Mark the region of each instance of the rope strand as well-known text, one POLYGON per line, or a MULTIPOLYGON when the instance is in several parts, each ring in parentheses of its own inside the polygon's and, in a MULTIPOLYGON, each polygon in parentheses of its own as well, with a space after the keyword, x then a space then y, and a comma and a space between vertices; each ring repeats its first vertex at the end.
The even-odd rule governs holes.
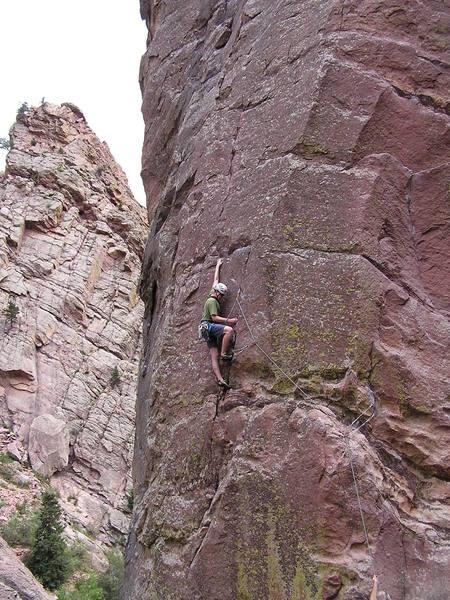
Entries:
POLYGON ((259 344, 254 336, 246 317, 241 304, 237 296, 236 301, 253 342, 269 361, 273 363, 277 368, 294 386, 302 394, 305 399, 309 399, 307 395, 289 375, 281 368, 271 356, 267 354, 263 348, 259 344))
MULTIPOLYGON (((357 431, 367 424, 375 415, 375 407, 372 393, 372 401, 371 405, 355 418, 350 425, 350 431, 345 439, 346 451, 350 464, 362 526, 369 556, 371 560, 373 569, 373 557, 369 540, 366 523, 362 507, 358 484, 354 464, 353 458, 349 443, 349 437, 352 432, 357 431), (353 427, 361 418, 367 414, 372 409, 372 414, 353 430, 353 427)), ((241 288, 239 288, 230 313, 231 314, 236 302, 254 344, 271 363, 294 385, 295 389, 299 390, 305 399, 310 399, 307 395, 298 385, 277 363, 261 346, 256 339, 249 324, 239 299, 241 288)), ((248 345, 241 349, 244 350, 248 345)))
POLYGON ((373 567, 373 558, 369 541, 365 519, 362 507, 361 502, 354 465, 353 459, 349 443, 347 437, 345 441, 346 445, 346 450, 349 460, 355 489, 361 520, 369 556, 371 560, 373 567))

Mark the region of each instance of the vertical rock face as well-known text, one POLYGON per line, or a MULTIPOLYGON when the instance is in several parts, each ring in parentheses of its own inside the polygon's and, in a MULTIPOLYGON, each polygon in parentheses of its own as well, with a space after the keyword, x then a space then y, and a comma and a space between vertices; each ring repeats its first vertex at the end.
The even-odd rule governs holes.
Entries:
POLYGON ((68 504, 75 516, 97 534, 104 525, 107 531, 112 523, 123 533, 126 529, 123 512, 127 505, 126 494, 131 488, 130 474, 134 420, 134 400, 143 306, 136 293, 146 228, 145 212, 133 199, 124 174, 115 162, 106 145, 100 142, 89 128, 81 112, 72 105, 54 106, 46 103, 19 116, 11 131, 11 149, 0 185, 0 305, 3 311, 10 298, 20 312, 11 323, 2 314, 0 346, 0 415, 17 434, 21 445, 28 449, 31 466, 43 475, 54 475, 52 483, 60 489, 63 501, 71 497, 78 507, 68 504))
POLYGON ((443 2, 254 0, 141 2, 141 12, 149 27, 149 44, 141 66, 145 131, 143 173, 152 225, 144 260, 142 295, 146 305, 143 361, 138 393, 135 469, 136 500, 128 552, 124 599, 243 600, 355 599, 369 597, 373 568, 393 600, 444 597, 449 575, 449 265, 449 76, 446 34, 450 16, 443 2), (241 318, 238 328, 240 352, 230 370, 233 389, 222 396, 216 390, 205 345, 193 342, 218 255, 225 259, 221 277, 230 287, 227 315, 237 292, 257 342, 304 391, 304 395, 262 355, 241 318), (346 441, 354 461, 373 560, 366 547, 346 441), (374 400, 375 417, 357 433, 350 425, 360 412, 370 416, 374 400))

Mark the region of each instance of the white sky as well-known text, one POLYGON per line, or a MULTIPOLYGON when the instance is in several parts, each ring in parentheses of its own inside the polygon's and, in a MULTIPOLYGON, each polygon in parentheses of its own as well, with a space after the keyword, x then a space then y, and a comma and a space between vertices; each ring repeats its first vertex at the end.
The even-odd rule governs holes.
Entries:
MULTIPOLYGON (((136 200, 145 205, 145 198, 140 175, 144 126, 141 114, 141 98, 138 80, 140 57, 145 52, 147 30, 144 22, 140 19, 139 0, 0 0, 0 59, 1 63, 0 118, 0 137, 8 138, 8 130, 14 122, 17 110, 24 100, 31 105, 40 105, 42 97, 52 103, 72 102, 82 110, 89 125, 101 140, 107 142, 116 160, 125 171, 136 200)), ((0 150, 0 170, 4 169, 5 152, 0 150)))

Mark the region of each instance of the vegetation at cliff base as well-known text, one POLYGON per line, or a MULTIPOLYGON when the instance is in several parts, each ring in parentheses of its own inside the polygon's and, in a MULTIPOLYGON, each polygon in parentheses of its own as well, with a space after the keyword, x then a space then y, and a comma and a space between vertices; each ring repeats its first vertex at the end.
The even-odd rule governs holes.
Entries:
POLYGON ((57 600, 105 600, 104 592, 98 583, 96 575, 92 572, 89 575, 81 577, 76 581, 72 590, 68 591, 64 589, 59 590, 57 596, 57 600))
POLYGON ((55 590, 66 580, 68 573, 68 560, 66 544, 62 536, 64 528, 61 517, 61 511, 56 493, 49 489, 43 492, 41 500, 41 508, 39 516, 39 522, 32 548, 26 559, 26 564, 31 571, 42 583, 48 590, 55 590))
POLYGON ((123 580, 124 566, 124 562, 122 554, 114 550, 109 550, 106 554, 108 562, 108 566, 105 572, 98 574, 89 569, 81 569, 78 573, 78 577, 73 585, 68 585, 58 591, 57 596, 58 600, 119 600, 119 594, 121 585, 123 580))

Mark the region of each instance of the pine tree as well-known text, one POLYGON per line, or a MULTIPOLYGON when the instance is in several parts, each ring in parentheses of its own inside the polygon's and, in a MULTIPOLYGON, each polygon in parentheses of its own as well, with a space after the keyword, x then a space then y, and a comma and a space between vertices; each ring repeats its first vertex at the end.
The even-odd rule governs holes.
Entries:
POLYGON ((17 318, 18 313, 19 315, 19 309, 17 305, 16 305, 12 296, 9 296, 7 307, 3 309, 2 313, 5 317, 8 322, 9 320, 10 328, 17 318))
POLYGON ((51 490, 47 490, 42 493, 40 515, 39 522, 34 543, 26 561, 27 566, 46 588, 53 590, 57 589, 65 580, 68 574, 68 568, 66 544, 62 536, 64 526, 61 521, 61 511, 56 493, 51 490))
POLYGON ((110 378, 110 383, 111 387, 115 387, 120 381, 120 375, 117 366, 115 366, 111 373, 110 378))

